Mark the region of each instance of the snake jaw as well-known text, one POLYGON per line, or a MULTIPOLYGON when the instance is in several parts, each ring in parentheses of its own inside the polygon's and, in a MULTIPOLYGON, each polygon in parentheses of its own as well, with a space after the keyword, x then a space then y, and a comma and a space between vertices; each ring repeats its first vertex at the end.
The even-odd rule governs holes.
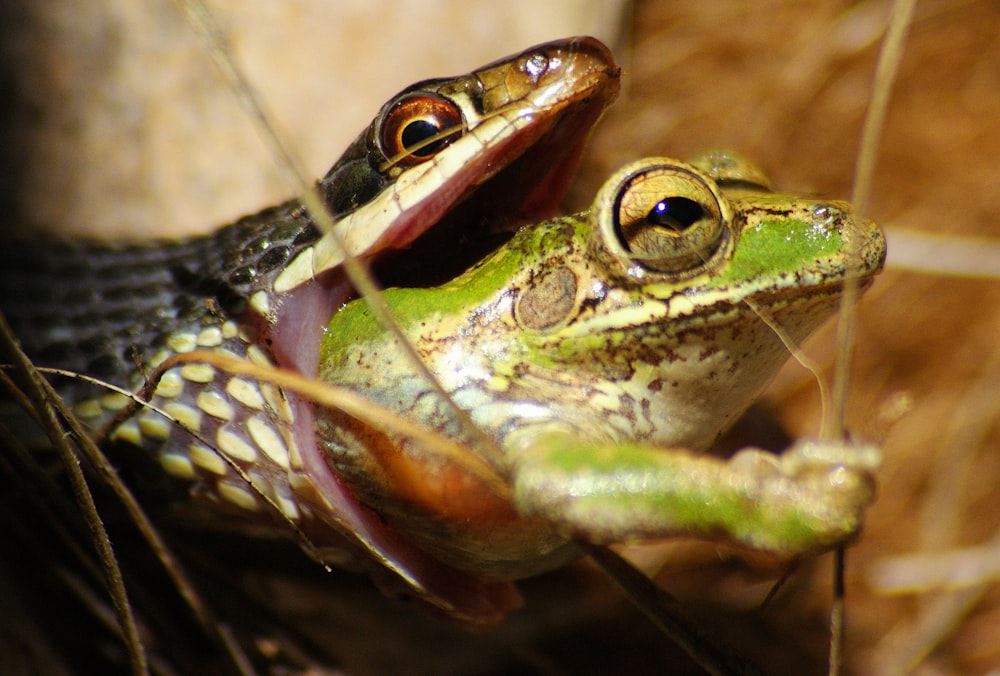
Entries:
POLYGON ((376 161, 378 125, 394 102, 388 103, 370 128, 356 141, 321 184, 334 209, 333 231, 323 234, 311 249, 300 251, 273 282, 273 292, 281 294, 341 266, 347 255, 368 259, 384 251, 404 249, 455 211, 463 202, 480 202, 478 210, 484 219, 527 222, 552 215, 560 204, 591 128, 618 94, 620 70, 608 48, 593 38, 576 38, 540 45, 476 71, 473 78, 418 83, 393 99, 398 100, 423 89, 448 91, 465 116, 465 131, 426 161, 404 169, 376 161), (349 199, 336 190, 329 181, 346 181, 349 199), (482 192, 493 195, 487 200, 478 197, 482 192), (469 81, 452 91, 458 81, 469 81))
MULTIPOLYGON (((498 233, 512 233, 518 226, 556 213, 591 129, 617 94, 619 71, 606 47, 589 38, 569 42, 569 49, 579 52, 587 67, 569 61, 565 67, 574 71, 579 83, 571 94, 560 95, 550 86, 538 94, 547 107, 542 111, 536 102, 494 115, 424 165, 403 173, 397 183, 357 210, 342 217, 335 226, 348 251, 372 261, 392 260, 377 269, 382 284, 398 281, 388 270, 400 263, 426 277, 426 270, 440 268, 438 256, 454 257, 458 241, 479 241, 472 249, 490 244, 498 233), (363 221, 377 216, 383 227, 374 230, 363 221), (392 252, 413 244, 419 245, 394 257, 392 252), (432 263, 422 258, 430 250, 432 263)), ((313 501, 322 521, 361 547, 376 567, 394 571, 390 585, 412 592, 453 617, 482 624, 496 621, 521 602, 511 582, 485 583, 437 561, 387 526, 375 513, 362 505, 327 464, 316 440, 312 404, 291 391, 286 395, 295 415, 293 434, 304 465, 297 499, 313 501)), ((343 252, 328 233, 308 249, 301 250, 275 281, 266 316, 260 317, 261 337, 279 365, 313 378, 317 374, 320 343, 330 316, 355 294, 342 268, 343 252)), ((531 76, 532 54, 544 53, 548 45, 522 53, 520 69, 531 76)), ((445 267, 470 265, 474 252, 446 262, 445 267)))

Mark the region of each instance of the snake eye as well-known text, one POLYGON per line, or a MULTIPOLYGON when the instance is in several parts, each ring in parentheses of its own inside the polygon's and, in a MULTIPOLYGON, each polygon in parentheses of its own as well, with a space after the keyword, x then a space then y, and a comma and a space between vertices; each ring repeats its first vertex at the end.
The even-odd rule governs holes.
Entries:
POLYGON ((461 109, 456 104, 441 96, 427 93, 417 93, 404 96, 391 105, 383 117, 380 125, 379 140, 383 153, 393 165, 406 167, 416 165, 434 156, 464 133, 465 125, 461 109))
POLYGON ((721 244, 726 228, 719 199, 703 176, 684 165, 661 164, 648 166, 630 175, 622 182, 613 205, 613 227, 619 243, 632 259, 651 270, 675 273, 693 268, 708 260, 721 244))

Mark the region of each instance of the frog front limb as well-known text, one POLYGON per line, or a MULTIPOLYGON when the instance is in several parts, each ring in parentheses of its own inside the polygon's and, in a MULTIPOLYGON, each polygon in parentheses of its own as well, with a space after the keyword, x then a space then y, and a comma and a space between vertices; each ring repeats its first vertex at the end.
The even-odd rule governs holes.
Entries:
POLYGON ((667 536, 687 536, 724 540, 756 550, 795 555, 824 550, 848 540, 860 530, 865 510, 874 499, 875 487, 872 471, 878 463, 879 452, 871 447, 801 441, 779 456, 756 448, 743 449, 730 459, 637 443, 585 443, 562 431, 522 436, 516 441, 513 468, 514 499, 521 513, 544 518, 573 535, 596 544, 637 541, 667 536))

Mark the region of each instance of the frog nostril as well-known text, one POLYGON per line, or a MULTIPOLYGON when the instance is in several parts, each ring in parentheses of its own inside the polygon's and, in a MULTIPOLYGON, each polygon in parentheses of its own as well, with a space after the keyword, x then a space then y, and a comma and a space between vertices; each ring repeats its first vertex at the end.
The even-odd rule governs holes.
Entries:
POLYGON ((821 204, 813 207, 811 211, 811 220, 814 225, 826 227, 831 225, 842 215, 842 211, 834 207, 825 204, 821 204))

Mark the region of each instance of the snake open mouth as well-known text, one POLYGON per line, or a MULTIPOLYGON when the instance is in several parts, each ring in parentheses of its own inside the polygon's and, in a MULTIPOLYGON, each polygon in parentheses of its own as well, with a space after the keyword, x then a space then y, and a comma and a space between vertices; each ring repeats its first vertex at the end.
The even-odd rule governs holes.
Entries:
MULTIPOLYGON (((425 171, 414 180, 434 181, 431 187, 410 185, 402 192, 398 181, 382 206, 380 195, 337 222, 349 249, 368 261, 381 285, 429 285, 456 275, 506 240, 520 226, 557 213, 589 132, 617 93, 619 69, 605 46, 589 37, 526 50, 520 57, 525 73, 538 66, 541 53, 553 67, 576 69, 573 93, 540 91, 539 99, 494 121, 493 130, 475 129, 437 155, 433 172, 425 171), (395 217, 381 220, 376 236, 359 245, 352 243, 352 227, 359 230, 363 219, 396 208, 395 217), (550 55, 555 46, 560 50, 558 58, 550 55)), ((443 565, 395 533, 372 511, 358 503, 351 491, 329 467, 315 439, 313 404, 292 393, 286 393, 295 418, 293 433, 311 490, 295 494, 298 499, 309 500, 330 530, 357 542, 376 566, 397 572, 390 590, 414 593, 451 616, 474 622, 495 622, 520 602, 511 582, 484 582, 443 565)), ((326 256, 315 275, 272 297, 271 314, 263 335, 279 366, 313 377, 317 372, 320 343, 330 316, 356 293, 335 257, 326 256)))
MULTIPOLYGON (((343 269, 344 249, 373 266, 382 285, 429 285, 458 273, 504 241, 518 226, 556 214, 591 129, 618 93, 619 70, 608 48, 592 38, 576 38, 529 49, 517 56, 497 63, 505 67, 505 82, 515 75, 531 80, 530 93, 482 114, 477 123, 423 164, 400 169, 393 182, 383 185, 377 193, 368 195, 367 176, 355 190, 361 203, 336 217, 337 239, 329 232, 289 262, 285 270, 275 278, 265 334, 280 365, 315 376, 319 340, 330 315, 356 294, 343 269)), ((486 73, 501 67, 490 65, 477 72, 486 73)), ((488 93, 475 104, 484 108, 488 93)))

